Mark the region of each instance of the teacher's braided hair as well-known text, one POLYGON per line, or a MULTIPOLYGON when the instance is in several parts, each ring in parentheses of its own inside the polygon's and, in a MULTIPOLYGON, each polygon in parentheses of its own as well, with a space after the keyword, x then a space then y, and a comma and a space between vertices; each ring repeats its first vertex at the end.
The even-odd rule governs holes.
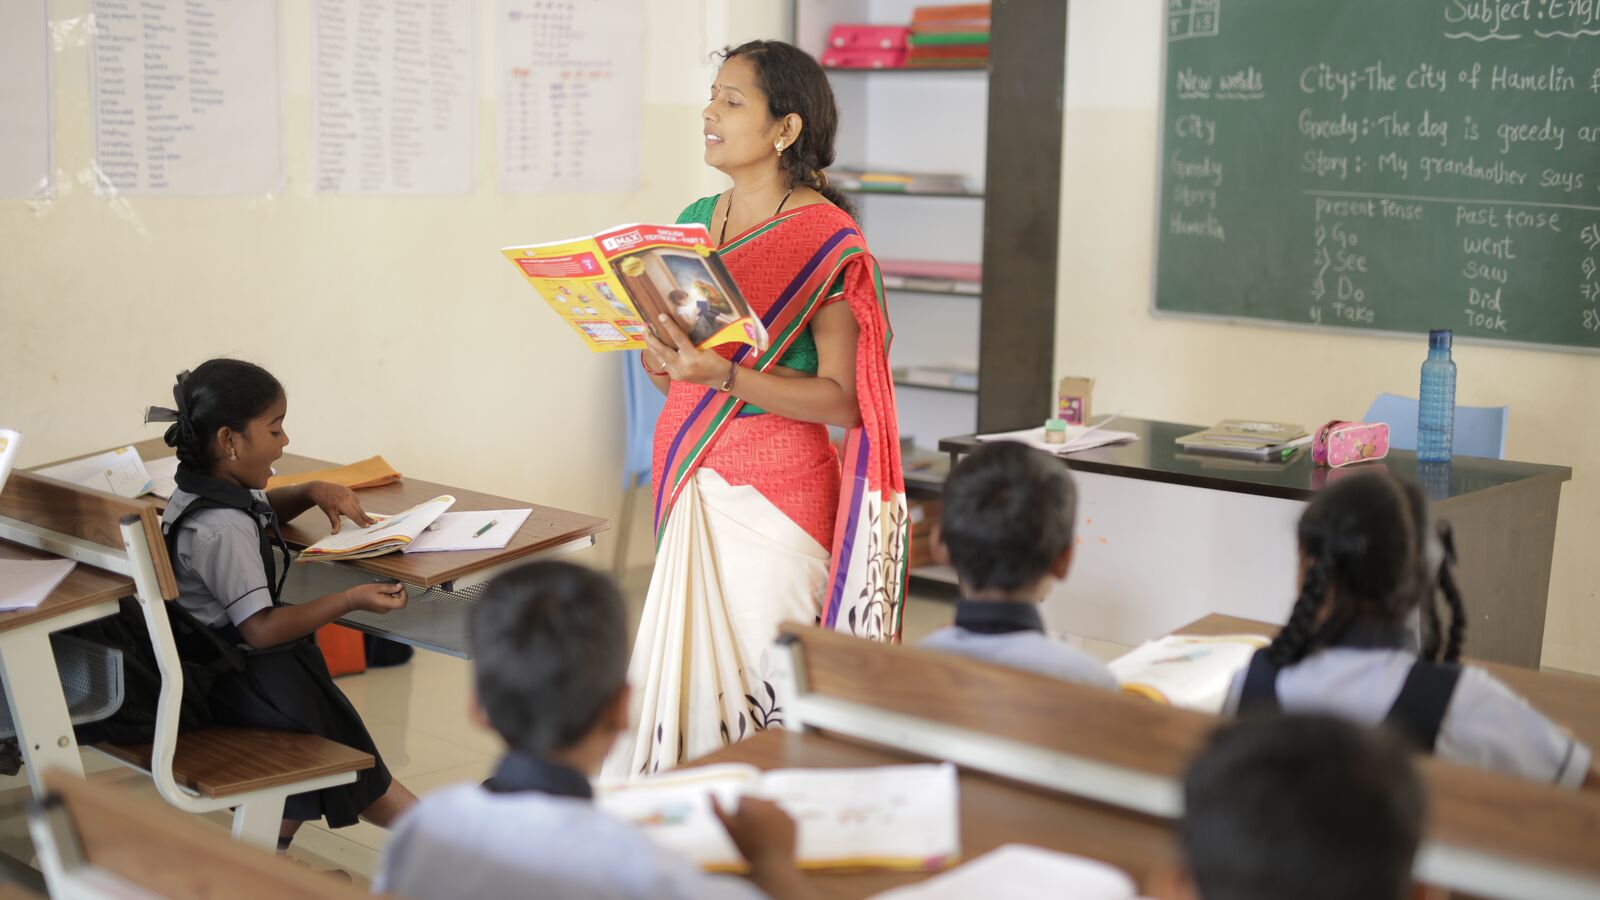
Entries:
POLYGON ((1361 620, 1401 624, 1420 600, 1423 567, 1415 515, 1402 484, 1383 471, 1345 477, 1317 494, 1299 521, 1297 539, 1304 569, 1300 594, 1286 624, 1268 648, 1269 658, 1280 667, 1294 664, 1319 647, 1335 644, 1354 623, 1361 620), (1324 618, 1322 608, 1331 592, 1332 603, 1324 618))
POLYGON ((241 432, 284 394, 281 383, 265 369, 252 363, 228 358, 217 358, 206 361, 191 371, 179 372, 173 388, 174 408, 148 407, 144 422, 171 422, 164 436, 165 443, 174 448, 181 466, 198 474, 209 474, 218 460, 213 451, 213 442, 222 426, 241 432))
POLYGON ((1419 562, 1422 566, 1418 601, 1421 606, 1423 626, 1422 656, 1428 660, 1452 663, 1459 661, 1464 641, 1466 618, 1463 600, 1453 570, 1457 559, 1452 530, 1445 521, 1434 522, 1424 493, 1415 483, 1400 480, 1399 486, 1405 497, 1417 529, 1419 562), (1438 606, 1441 595, 1450 616, 1448 628, 1442 626, 1438 606))
POLYGON ((825 171, 834 161, 834 146, 838 125, 838 110, 827 74, 811 55, 788 43, 768 40, 754 40, 721 51, 724 61, 743 56, 754 66, 759 87, 766 95, 769 114, 776 120, 791 114, 799 115, 804 127, 795 143, 785 148, 779 156, 779 165, 789 188, 808 186, 854 218, 856 213, 854 205, 844 193, 829 184, 825 171))

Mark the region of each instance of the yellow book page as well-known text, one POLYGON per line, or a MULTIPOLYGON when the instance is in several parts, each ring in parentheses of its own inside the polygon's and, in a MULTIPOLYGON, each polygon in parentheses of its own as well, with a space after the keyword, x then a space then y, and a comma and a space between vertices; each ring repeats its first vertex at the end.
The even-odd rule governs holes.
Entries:
POLYGON ((504 248, 502 252, 519 270, 549 307, 571 326, 594 352, 645 349, 645 324, 594 239, 533 246, 504 248))

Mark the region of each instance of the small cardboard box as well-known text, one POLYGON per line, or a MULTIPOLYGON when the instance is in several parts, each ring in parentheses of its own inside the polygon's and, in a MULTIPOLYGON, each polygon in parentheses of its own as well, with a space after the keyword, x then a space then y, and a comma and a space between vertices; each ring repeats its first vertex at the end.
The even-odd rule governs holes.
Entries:
POLYGON ((1068 376, 1061 379, 1059 383, 1057 417, 1063 420, 1069 425, 1079 426, 1088 424, 1091 419, 1091 398, 1094 380, 1090 378, 1068 376))
POLYGON ((908 498, 908 515, 910 522, 911 553, 907 563, 910 570, 934 564, 933 542, 935 527, 940 517, 942 504, 939 499, 935 498, 908 498))

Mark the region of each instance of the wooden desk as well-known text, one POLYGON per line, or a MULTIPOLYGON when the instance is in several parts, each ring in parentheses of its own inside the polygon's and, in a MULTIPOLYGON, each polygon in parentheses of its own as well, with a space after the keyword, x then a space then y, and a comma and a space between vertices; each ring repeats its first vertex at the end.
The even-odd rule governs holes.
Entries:
MULTIPOLYGON (((60 686, 50 634, 117 613, 119 598, 133 594, 133 579, 81 564, 35 609, 0 612, 0 671, 33 795, 42 796, 44 771, 54 766, 82 777, 83 770, 65 695, 60 686)), ((54 559, 54 555, 0 539, 0 559, 54 559)))
MULTIPOLYGON (((963 860, 971 860, 1006 843, 1024 843, 1098 859, 1126 870, 1140 884, 1147 885, 1152 872, 1175 857, 1170 823, 964 770, 960 774, 960 823, 963 860)), ((694 761, 690 766, 741 762, 764 770, 795 767, 838 768, 929 762, 924 758, 884 750, 829 736, 773 729, 694 761)), ((820 896, 831 898, 859 898, 924 879, 935 873, 869 871, 852 873, 813 873, 808 877, 820 896)))
MULTIPOLYGON (((450 494, 457 499, 451 511, 487 510, 531 507, 533 512, 504 549, 411 554, 396 553, 341 564, 421 588, 465 586, 488 578, 483 574, 534 555, 563 548, 575 549, 592 544, 594 536, 610 527, 608 520, 516 500, 406 477, 397 483, 359 490, 358 495, 364 510, 391 515, 439 495, 450 494)), ((282 527, 285 540, 296 551, 315 542, 330 533, 325 514, 314 508, 282 527)), ((287 453, 274 466, 278 474, 289 475, 331 468, 339 464, 287 453)), ((150 460, 172 456, 175 452, 158 438, 134 444, 143 459, 150 460)), ((163 510, 167 502, 151 496, 146 498, 163 510)))
MULTIPOLYGON (((1590 748, 1600 748, 1600 678, 1560 672, 1546 672, 1469 657, 1467 661, 1488 671, 1530 702, 1536 708, 1567 729, 1590 748)), ((1213 613, 1183 627, 1175 633, 1197 635, 1242 634, 1276 635, 1280 626, 1255 620, 1213 613)), ((1471 648, 1473 635, 1469 628, 1466 645, 1471 648)))
MULTIPOLYGON (((496 574, 519 563, 563 554, 592 546, 596 535, 610 527, 605 519, 407 477, 393 484, 361 489, 358 494, 364 510, 391 515, 445 493, 457 498, 452 511, 532 508, 531 514, 505 548, 479 551, 436 552, 412 554, 397 553, 328 565, 291 566, 284 602, 303 602, 377 577, 399 581, 410 586, 407 608, 390 614, 355 612, 339 620, 341 624, 381 637, 460 658, 468 658, 468 616, 478 588, 496 574)), ((314 507, 283 526, 283 537, 292 550, 302 549, 330 533, 326 516, 314 507)), ((288 475, 331 468, 338 464, 288 453, 274 463, 277 473, 288 475)), ((175 452, 158 438, 133 445, 145 461, 169 457, 175 452)), ((141 499, 163 511, 167 502, 150 494, 141 499)))
MULTIPOLYGON (((1109 427, 1138 434, 1138 441, 1059 457, 1074 473, 1079 489, 1079 544, 1072 577, 1047 599, 1047 617, 1058 630, 1126 644, 1139 644, 1216 610, 1266 621, 1284 621, 1296 594, 1295 525, 1306 503, 1326 484, 1364 469, 1381 468, 1422 485, 1437 515, 1453 524, 1460 561, 1458 572, 1471 622, 1474 654, 1479 658, 1536 668, 1540 662, 1561 484, 1571 479, 1571 468, 1461 456, 1444 465, 1418 464, 1414 452, 1393 450, 1386 459, 1338 471, 1316 466, 1305 449, 1284 463, 1253 462, 1181 452, 1174 439, 1201 426, 1120 417, 1109 427)), ((939 448, 957 458, 982 446, 973 435, 943 439, 939 448)))

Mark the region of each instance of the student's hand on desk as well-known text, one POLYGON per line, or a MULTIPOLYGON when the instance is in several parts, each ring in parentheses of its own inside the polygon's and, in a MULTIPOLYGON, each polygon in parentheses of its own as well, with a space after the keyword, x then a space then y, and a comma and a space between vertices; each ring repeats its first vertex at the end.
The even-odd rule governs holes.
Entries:
POLYGON ((382 614, 402 609, 407 605, 408 596, 403 584, 396 582, 379 582, 354 586, 346 591, 346 597, 353 611, 357 610, 382 614))
POLYGON ((664 369, 671 379, 719 389, 728 378, 730 362, 715 352, 697 347, 672 317, 662 314, 655 327, 666 339, 666 343, 658 339, 647 329, 643 337, 651 352, 660 364, 658 371, 664 369))
POLYGON ((365 513, 355 493, 350 488, 327 482, 320 481, 309 484, 307 495, 329 518, 332 533, 338 533, 342 526, 342 517, 348 517, 360 527, 366 527, 373 524, 373 520, 365 513))
POLYGON ((795 858, 797 829, 794 820, 775 803, 747 796, 740 798, 738 806, 731 812, 722 807, 713 794, 711 798, 713 810, 726 829, 738 850, 755 867, 773 864, 792 864, 795 858))

